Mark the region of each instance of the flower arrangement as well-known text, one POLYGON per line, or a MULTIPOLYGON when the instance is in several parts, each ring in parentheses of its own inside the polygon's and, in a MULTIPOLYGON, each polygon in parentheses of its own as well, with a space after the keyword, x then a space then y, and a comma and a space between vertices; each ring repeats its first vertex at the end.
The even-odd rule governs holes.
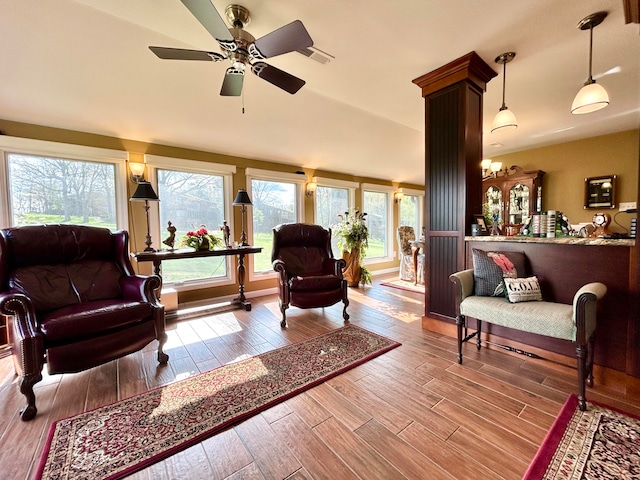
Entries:
POLYGON ((217 246, 223 246, 222 240, 214 235, 208 232, 204 225, 200 225, 199 229, 195 231, 188 231, 180 241, 179 247, 187 246, 199 250, 212 250, 217 246))
POLYGON ((351 278, 351 283, 356 283, 361 282, 364 284, 371 283, 371 272, 361 264, 365 257, 370 233, 366 221, 367 213, 362 212, 358 209, 338 215, 340 222, 331 226, 337 238, 337 247, 346 253, 342 255, 344 256, 348 263, 345 273, 350 275, 352 270, 359 271, 359 274, 355 273, 355 278, 351 278), (354 262, 356 263, 355 267, 350 264, 354 262))

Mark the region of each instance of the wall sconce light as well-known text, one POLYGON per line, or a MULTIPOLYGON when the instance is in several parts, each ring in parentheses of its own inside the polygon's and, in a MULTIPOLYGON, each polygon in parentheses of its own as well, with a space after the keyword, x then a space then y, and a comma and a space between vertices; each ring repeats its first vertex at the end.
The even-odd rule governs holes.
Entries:
POLYGON ((516 52, 506 52, 495 58, 495 62, 503 65, 503 80, 502 105, 495 117, 492 123, 491 133, 504 132, 514 130, 518 127, 517 121, 515 116, 507 107, 505 103, 506 68, 506 64, 513 60, 516 55, 516 52))
POLYGON ((394 203, 398 203, 401 202, 401 201, 404 196, 403 190, 404 189, 400 188, 394 194, 394 203))
POLYGON ((249 246, 245 229, 246 213, 246 205, 253 205, 247 192, 245 189, 239 189, 233 203, 234 206, 242 206, 242 223, 241 242, 241 246, 249 246))
POLYGON ((497 177, 502 168, 502 162, 497 161, 493 161, 490 159, 483 159, 481 163, 483 179, 492 177, 493 178, 497 177))
POLYGON ((131 163, 130 161, 129 166, 132 181, 137 184, 143 180, 145 168, 145 163, 131 163))
POLYGON ((151 248, 152 242, 150 232, 149 209, 149 201, 159 201, 159 199, 151 184, 145 181, 139 181, 138 185, 133 195, 130 199, 130 201, 145 201, 145 208, 147 230, 145 242, 147 246, 144 250, 146 252, 155 252, 155 249, 151 248))
POLYGON ((592 56, 593 34, 593 28, 601 23, 607 17, 607 12, 597 12, 586 17, 579 22, 577 26, 580 30, 585 30, 589 29, 590 33, 589 54, 589 75, 585 83, 576 96, 571 107, 572 114, 581 114, 590 113, 601 109, 605 107, 609 104, 609 98, 605 89, 600 85, 598 85, 592 77, 592 56))
POLYGON ((314 178, 306 184, 306 196, 310 197, 314 195, 316 191, 317 187, 317 183, 314 176, 314 178))

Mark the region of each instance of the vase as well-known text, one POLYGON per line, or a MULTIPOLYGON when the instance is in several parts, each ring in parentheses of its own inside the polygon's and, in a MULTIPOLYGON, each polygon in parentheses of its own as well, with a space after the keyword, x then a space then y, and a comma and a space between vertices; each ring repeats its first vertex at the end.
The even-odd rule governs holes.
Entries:
POLYGON ((360 254, 359 249, 352 249, 352 251, 350 252, 343 251, 343 259, 347 262, 346 266, 343 270, 343 276, 347 281, 348 287, 358 287, 360 282, 361 274, 360 258, 360 254))
POLYGON ((198 247, 198 250, 209 250, 210 248, 209 239, 205 237, 203 237, 198 247))

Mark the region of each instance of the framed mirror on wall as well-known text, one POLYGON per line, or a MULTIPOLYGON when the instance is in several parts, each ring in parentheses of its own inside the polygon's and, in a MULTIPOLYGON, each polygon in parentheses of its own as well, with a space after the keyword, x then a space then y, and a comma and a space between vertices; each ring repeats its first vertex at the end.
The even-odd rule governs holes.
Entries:
POLYGON ((616 200, 615 196, 616 182, 617 175, 608 175, 606 176, 585 178, 585 199, 584 208, 615 208, 615 204, 616 200))

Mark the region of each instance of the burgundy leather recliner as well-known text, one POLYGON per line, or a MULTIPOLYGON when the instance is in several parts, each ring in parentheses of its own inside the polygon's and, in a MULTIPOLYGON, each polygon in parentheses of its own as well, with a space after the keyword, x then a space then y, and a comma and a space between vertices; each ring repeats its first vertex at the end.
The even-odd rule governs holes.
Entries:
POLYGON ((343 317, 346 322, 349 318, 346 309, 349 303, 347 296, 347 282, 343 277, 342 269, 346 266, 346 260, 333 258, 331 243, 331 230, 318 225, 299 223, 277 225, 273 230, 272 266, 278 274, 279 303, 282 314, 281 326, 286 327, 286 309, 291 305, 301 308, 310 308, 331 306, 340 301, 344 304, 343 317))
POLYGON ((157 356, 160 363, 168 362, 168 355, 163 352, 163 346, 166 341, 164 307, 159 303, 155 291, 162 285, 159 276, 140 276, 135 274, 129 260, 127 231, 112 232, 105 228, 85 226, 48 224, 0 229, 0 313, 8 316, 8 335, 16 372, 20 376, 19 387, 27 400, 27 405, 21 412, 21 420, 31 420, 37 413, 33 386, 42 379, 42 369, 45 361, 50 374, 79 372, 124 356, 141 349, 155 339, 159 342, 157 356))

